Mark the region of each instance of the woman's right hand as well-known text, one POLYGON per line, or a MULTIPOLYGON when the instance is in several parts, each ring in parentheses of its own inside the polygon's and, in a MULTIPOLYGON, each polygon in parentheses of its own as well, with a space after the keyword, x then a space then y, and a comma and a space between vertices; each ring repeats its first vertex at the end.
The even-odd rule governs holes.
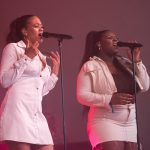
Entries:
POLYGON ((32 59, 33 58, 39 53, 38 46, 39 48, 39 42, 38 41, 33 44, 28 40, 26 40, 26 44, 25 55, 26 55, 30 58, 32 59))
POLYGON ((115 93, 112 95, 111 102, 113 105, 124 105, 134 103, 134 99, 135 101, 134 96, 134 95, 129 94, 125 93, 115 93))
POLYGON ((56 75, 58 76, 60 67, 60 56, 57 50, 56 52, 51 51, 49 57, 52 63, 52 72, 56 75))

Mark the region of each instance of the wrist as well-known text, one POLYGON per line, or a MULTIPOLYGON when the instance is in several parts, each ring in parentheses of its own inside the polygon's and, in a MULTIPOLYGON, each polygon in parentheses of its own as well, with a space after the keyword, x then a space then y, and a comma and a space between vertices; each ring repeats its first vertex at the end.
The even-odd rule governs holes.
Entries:
POLYGON ((134 63, 138 63, 141 62, 141 59, 137 59, 139 60, 134 60, 134 63))

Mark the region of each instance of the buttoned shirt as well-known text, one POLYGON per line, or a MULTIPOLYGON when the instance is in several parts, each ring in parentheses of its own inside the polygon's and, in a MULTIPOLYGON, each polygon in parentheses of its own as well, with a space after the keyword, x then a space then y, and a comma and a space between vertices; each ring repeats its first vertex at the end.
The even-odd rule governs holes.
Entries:
POLYGON ((0 72, 0 81, 2 86, 7 89, 6 94, 2 103, 0 114, 0 136, 1 140, 10 140, 30 143, 39 144, 50 144, 48 143, 54 144, 48 126, 46 119, 42 112, 42 99, 44 95, 48 94, 51 89, 53 89, 58 79, 56 75, 51 72, 51 68, 46 64, 45 69, 42 65, 41 59, 46 62, 46 58, 41 52, 32 59, 25 55, 25 50, 26 46, 23 41, 20 41, 16 43, 10 43, 5 47, 3 51, 0 72))

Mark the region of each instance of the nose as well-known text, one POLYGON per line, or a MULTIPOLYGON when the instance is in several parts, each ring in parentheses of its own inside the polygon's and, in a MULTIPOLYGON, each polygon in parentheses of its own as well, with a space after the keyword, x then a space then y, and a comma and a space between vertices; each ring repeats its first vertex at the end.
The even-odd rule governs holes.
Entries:
POLYGON ((114 38, 113 41, 118 42, 118 39, 116 38, 114 38))
POLYGON ((40 31, 44 31, 44 28, 42 27, 39 28, 40 31))

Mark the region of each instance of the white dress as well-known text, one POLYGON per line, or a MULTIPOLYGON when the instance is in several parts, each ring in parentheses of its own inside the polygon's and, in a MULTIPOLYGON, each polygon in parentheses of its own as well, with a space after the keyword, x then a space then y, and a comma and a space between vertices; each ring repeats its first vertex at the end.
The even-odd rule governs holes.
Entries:
MULTIPOLYGON (((0 71, 0 79, 1 85, 7 89, 7 91, 1 106, 0 113, 0 140, 2 141, 9 140, 29 143, 36 144, 53 144, 53 140, 51 134, 49 130, 48 124, 46 119, 42 112, 42 97, 48 93, 55 85, 58 79, 55 74, 51 74, 51 68, 47 65, 42 71, 42 64, 40 59, 38 55, 33 58, 32 60, 25 55, 24 56, 25 49, 25 45, 23 41, 19 41, 18 43, 11 43, 7 45, 4 49, 2 56, 1 66, 0 71)), ((45 57, 40 53, 40 56, 44 61, 45 57)))
MULTIPOLYGON (((87 62, 83 66, 78 74, 77 83, 77 98, 79 102, 83 105, 89 106, 90 108, 88 115, 87 131, 88 133, 89 139, 93 147, 100 143, 110 141, 127 141, 136 142, 137 140, 136 118, 135 113, 135 104, 119 105, 113 106, 113 113, 112 108, 110 104, 111 98, 114 92, 118 92, 113 78, 105 62, 97 57, 93 57, 87 62)), ((149 77, 147 73, 146 69, 142 62, 136 63, 136 80, 141 91, 146 91, 149 87, 149 77)), ((132 73, 132 71, 128 68, 126 64, 131 63, 124 58, 118 57, 118 59, 127 70, 128 72, 132 73)))

